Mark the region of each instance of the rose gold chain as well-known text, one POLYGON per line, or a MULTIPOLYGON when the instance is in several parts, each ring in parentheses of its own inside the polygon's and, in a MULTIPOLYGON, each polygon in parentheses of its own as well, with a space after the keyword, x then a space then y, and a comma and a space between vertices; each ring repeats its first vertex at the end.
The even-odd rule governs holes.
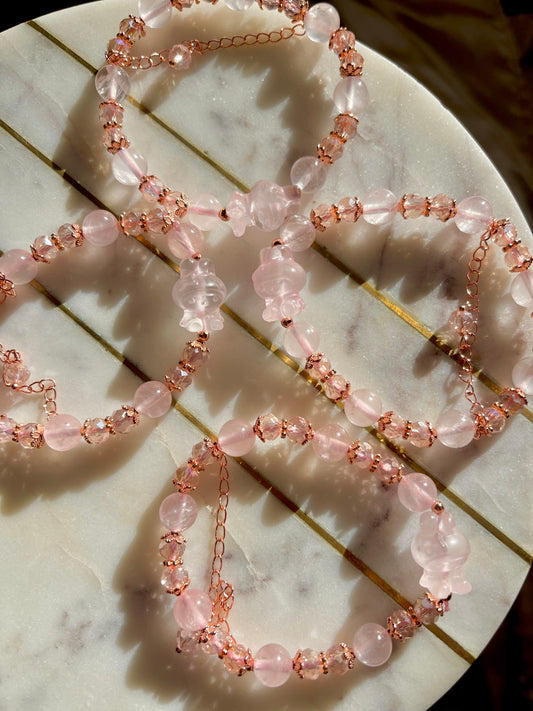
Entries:
POLYGON ((227 617, 234 601, 232 586, 221 578, 221 573, 225 548, 227 509, 229 501, 229 477, 226 457, 222 452, 219 458, 219 489, 218 506, 215 519, 215 533, 214 554, 212 563, 209 594, 213 602, 213 613, 212 620, 213 624, 223 625, 229 633, 227 617))

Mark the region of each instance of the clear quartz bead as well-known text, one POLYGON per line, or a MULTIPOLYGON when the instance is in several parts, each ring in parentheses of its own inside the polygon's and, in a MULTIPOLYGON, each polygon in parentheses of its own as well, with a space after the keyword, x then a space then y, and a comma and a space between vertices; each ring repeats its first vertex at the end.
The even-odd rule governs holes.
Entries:
POLYGON ((466 446, 473 440, 475 432, 475 428, 473 420, 469 414, 453 409, 444 412, 440 415, 436 423, 436 429, 439 440, 444 446, 451 448, 460 448, 466 446))
POLYGON ((322 43, 329 42, 331 36, 340 26, 340 16, 336 9, 328 3, 323 2, 311 6, 304 19, 304 25, 307 37, 314 42, 322 43))
POLYGON ((348 433, 341 426, 331 423, 316 430, 312 442, 313 448, 318 457, 327 462, 337 462, 341 460, 346 456, 350 442, 348 433))
POLYGON ((498 225, 494 233, 494 242, 499 246, 503 248, 507 247, 517 241, 518 237, 518 232, 516 226, 508 220, 503 223, 498 225))
POLYGON ((138 5, 138 11, 139 15, 144 21, 148 27, 155 28, 161 28, 170 20, 172 12, 172 6, 169 0, 139 0, 138 5))
POLYGON ((519 361, 513 368, 512 375, 513 384, 528 395, 533 395, 533 357, 528 357, 519 361))
POLYGON ((238 11, 243 11, 249 8, 254 4, 254 0, 223 0, 224 4, 231 10, 238 11))
POLYGON ((191 223, 203 231, 208 231, 217 225, 220 220, 219 214, 222 208, 221 204, 216 197, 209 194, 200 194, 193 199, 189 204, 188 209, 188 215, 191 223))
POLYGON ((130 146, 119 151, 113 156, 111 162, 113 175, 118 182, 127 185, 134 185, 138 184, 146 173, 147 169, 147 160, 140 154, 130 145, 130 146))
POLYGON ((518 273, 514 278, 511 287, 511 294, 514 301, 519 305, 533 310, 533 269, 518 273))
POLYGON ((326 165, 313 156, 305 156, 298 159, 293 165, 290 172, 290 177, 292 184, 298 187, 302 193, 312 193, 320 189, 325 184, 327 173, 326 165))
POLYGON ((416 631, 416 626, 407 611, 403 609, 399 609, 390 614, 390 620, 393 628, 400 640, 407 639, 413 637, 416 631))
POLYGON ((312 325, 302 322, 296 322, 285 329, 283 341, 283 345, 288 354, 299 359, 308 357, 317 351, 320 343, 320 337, 317 331, 312 325))
POLYGON ((426 597, 423 597, 416 600, 413 609, 416 616, 421 623, 425 625, 432 624, 437 620, 439 614, 433 603, 426 597))
POLYGON ((161 573, 160 583, 166 590, 178 590, 185 586, 189 581, 188 571, 184 567, 177 565, 172 565, 168 566, 164 566, 161 573))
POLYGON ((453 199, 449 198, 446 194, 440 193, 430 200, 430 210, 429 214, 433 218, 443 222, 448 220, 452 216, 455 206, 453 199))
POLYGON ((280 231, 280 237, 284 244, 290 248, 294 252, 303 251, 307 249, 313 244, 315 237, 315 230, 311 221, 306 217, 302 215, 291 215, 285 221, 280 231))
POLYGON ((484 198, 477 196, 473 196, 464 199, 457 204, 457 214, 455 218, 455 223, 459 230, 467 234, 481 233, 486 229, 493 217, 491 205, 484 198))
POLYGON ((272 413, 269 413, 260 417, 260 430, 263 438, 267 441, 272 441, 278 438, 281 433, 281 422, 277 416, 272 413))
POLYGON ((168 246, 173 255, 181 259, 191 258, 196 254, 201 253, 204 245, 204 238, 202 233, 198 228, 191 224, 187 223, 180 223, 175 221, 172 227, 167 234, 168 246))
POLYGON ((532 259, 529 249, 523 244, 519 243, 505 251, 504 259, 507 266, 511 272, 521 272, 526 270, 531 263, 532 259))
POLYGON ((280 645, 271 643, 263 646, 258 650, 254 656, 254 674, 259 681, 266 686, 271 687, 278 687, 285 683, 290 677, 293 668, 291 656, 286 649, 280 645))
POLYGON ((107 64, 97 72, 95 79, 95 86, 98 93, 104 101, 112 100, 120 104, 124 101, 128 94, 130 89, 130 82, 127 72, 123 69, 115 65, 107 64))
POLYGON ((363 210, 363 217, 366 222, 375 225, 383 225, 391 222, 397 213, 398 203, 398 199, 390 190, 382 188, 374 190, 367 194, 362 200, 363 210))
POLYGON ((329 48, 339 56, 343 55, 346 51, 354 48, 356 40, 354 33, 344 28, 341 28, 334 33, 329 42, 329 48))
POLYGON ((339 81, 334 91, 333 98, 336 107, 340 113, 358 114, 367 107, 369 99, 368 90, 364 81, 359 77, 345 77, 339 81))
POLYGON ((345 113, 341 113, 334 118, 334 131, 341 139, 348 140, 354 138, 357 132, 358 124, 358 120, 349 114, 345 113))
POLYGON ((364 441, 359 443, 359 445, 355 451, 353 458, 353 462, 358 468, 365 469, 369 469, 371 466, 375 458, 375 452, 370 443, 364 441))

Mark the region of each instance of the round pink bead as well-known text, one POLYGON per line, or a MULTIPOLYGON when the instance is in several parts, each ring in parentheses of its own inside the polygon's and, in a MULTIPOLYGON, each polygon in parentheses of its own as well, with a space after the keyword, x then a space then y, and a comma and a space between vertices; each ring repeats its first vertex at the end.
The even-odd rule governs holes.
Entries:
POLYGON ((439 441, 445 446, 451 448, 460 448, 469 444, 473 439, 475 432, 475 427, 471 415, 457 410, 451 409, 440 414, 435 426, 439 441))
POLYGON ((333 98, 336 107, 340 113, 358 114, 367 107, 369 99, 368 90, 364 81, 358 77, 345 77, 339 81, 334 91, 333 98))
POLYGON ((147 25, 152 28, 159 28, 165 25, 170 20, 172 12, 172 6, 169 0, 139 0, 138 5, 139 16, 144 20, 147 25))
POLYGON ((493 215, 491 205, 484 198, 477 196, 474 196, 463 199, 457 206, 457 213, 455 218, 455 222, 458 229, 467 234, 479 233, 484 231, 492 219, 493 215))
POLYGON ((307 249, 313 244, 315 237, 315 228, 309 219, 302 215, 293 215, 287 218, 280 231, 280 237, 287 246, 294 252, 303 251, 307 249))
POLYGON ((304 193, 311 193, 322 188, 326 180, 326 167, 324 163, 320 161, 315 157, 311 156, 305 156, 298 159, 293 165, 290 172, 291 183, 296 186, 304 193))
POLYGON ((346 456, 350 442, 348 434, 341 426, 332 423, 316 430, 312 442, 313 448, 318 457, 327 462, 335 462, 339 461, 346 456))
POLYGON ((512 298, 518 305, 529 308, 533 308, 533 272, 530 270, 518 273, 513 280, 511 287, 512 298))
POLYGON ((533 357, 528 357, 519 361, 513 369, 512 376, 513 384, 522 390, 528 395, 533 395, 533 357))
POLYGON ((283 340, 283 345, 288 354, 297 358, 306 358, 317 351, 320 341, 320 337, 317 331, 309 324, 302 322, 297 322, 285 329, 283 340))
POLYGON ((205 628, 210 619, 212 612, 212 603, 208 594, 201 590, 187 588, 177 598, 174 607, 174 618, 181 629, 190 632, 196 631, 205 628))
POLYGON ((37 263, 32 257, 31 253, 21 249, 13 249, 5 252, 0 258, 0 271, 11 281, 16 285, 21 284, 25 284, 33 280, 37 273, 38 267, 37 263))
POLYGON ((431 508, 437 496, 437 489, 435 484, 431 478, 424 474, 415 471, 414 473, 403 476, 398 486, 398 496, 402 505, 410 511, 419 512, 425 511, 431 508))
POLYGON ((336 9, 328 3, 318 3, 310 8, 304 19, 304 25, 307 37, 314 42, 328 42, 332 33, 339 29, 340 25, 340 16, 336 9))
POLYGON ((96 210, 89 213, 83 220, 82 229, 84 236, 89 243, 95 246, 100 247, 106 246, 114 242, 117 238, 119 234, 118 222, 112 213, 105 210, 96 210))
POLYGON ((171 393, 164 383, 156 381, 148 381, 139 386, 136 391, 134 397, 134 407, 140 413, 150 418, 157 418, 163 416, 170 408, 172 401, 172 397, 171 393))
POLYGON ((289 653, 283 646, 274 643, 265 645, 258 650, 254 657, 254 671, 257 679, 266 686, 271 687, 278 687, 285 683, 290 677, 292 670, 292 659, 289 653))
POLYGON ((206 231, 212 229, 220 221, 219 214, 222 206, 218 199, 211 195, 207 194, 200 194, 190 202, 187 213, 191 223, 201 230, 206 231))
POLYGON ((114 155, 111 162, 113 175, 118 182, 127 185, 137 185, 146 174, 147 170, 147 161, 142 155, 136 152, 132 145, 119 151, 114 155))
POLYGON ((82 425, 77 419, 69 415, 61 414, 56 414, 48 421, 44 427, 44 439, 47 445, 52 449, 58 451, 69 451, 78 445, 82 441, 81 429, 82 425))
POLYGON ((179 532, 190 528, 196 520, 197 514, 197 506, 195 501, 189 494, 173 493, 165 498, 160 505, 159 514, 162 524, 169 530, 173 532, 179 532))
POLYGON ((367 623, 358 629, 354 637, 353 647, 357 660, 370 667, 376 667, 385 663, 390 657, 392 650, 392 640, 385 628, 378 624, 374 623, 367 623))
POLYGON ((189 258, 196 254, 201 253, 204 243, 204 239, 201 231, 192 224, 175 222, 173 226, 167 234, 168 246, 173 255, 181 259, 189 258))
POLYGON ((391 222, 397 213, 398 203, 398 199, 392 192, 387 189, 376 189, 367 194, 362 200, 363 210, 363 217, 366 222, 375 225, 383 225, 391 222))
POLYGON ((128 75, 125 70, 115 65, 107 64, 98 71, 95 77, 95 86, 98 93, 103 101, 114 100, 120 105, 128 95, 130 88, 130 83, 128 75))
POLYGON ((242 419, 233 419, 225 423, 222 427, 219 434, 218 443, 223 452, 232 456, 241 456, 248 453, 252 449, 255 442, 255 434, 252 425, 248 422, 242 419))
POLYGON ((377 422, 382 414, 382 404, 380 399, 376 394, 369 390, 362 389, 362 390, 353 391, 344 403, 344 411, 349 421, 358 426, 363 427, 369 426, 377 422))

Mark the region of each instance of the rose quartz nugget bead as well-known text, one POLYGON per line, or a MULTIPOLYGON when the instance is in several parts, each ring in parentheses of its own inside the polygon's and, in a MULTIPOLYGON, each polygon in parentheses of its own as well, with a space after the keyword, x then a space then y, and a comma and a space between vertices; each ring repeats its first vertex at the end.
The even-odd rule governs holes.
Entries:
POLYGON ((513 367, 512 376, 513 384, 522 390, 528 395, 533 395, 533 357, 529 357, 521 360, 513 367))
POLYGON ((212 603, 207 593, 201 590, 193 589, 188 588, 177 597, 174 607, 174 618, 181 629, 190 632, 196 631, 204 628, 210 620, 212 612, 212 603))
POLYGON ((69 415, 61 414, 56 414, 48 421, 44 427, 44 438, 47 445, 52 449, 58 451, 67 451, 72 449, 78 445, 82 440, 81 429, 82 425, 77 419, 69 415))
POLYGON ((257 679, 266 686, 271 687, 278 687, 285 683, 290 677, 292 670, 292 659, 289 653, 283 646, 274 643, 265 645, 258 650, 254 656, 254 671, 257 679))
POLYGON ((511 287, 511 294, 513 299, 518 305, 529 308, 533 308, 533 270, 529 270, 517 274, 513 280, 511 287))
POLYGON ((368 90, 364 81, 358 77, 347 77, 340 80, 334 91, 333 100, 337 109, 341 113, 357 114, 362 111, 367 107, 369 99, 368 90))
POLYGON ((197 514, 197 506, 195 500, 188 494, 175 493, 168 496, 162 501, 159 511, 159 516, 162 523, 167 529, 173 532, 179 532, 190 528, 196 520, 197 514))
POLYGON ((113 175, 118 182, 127 185, 135 185, 139 183, 147 171, 147 160, 140 154, 130 145, 130 146, 119 151, 114 155, 111 162, 113 175))
POLYGON ((100 247, 106 246, 114 242, 117 238, 119 234, 118 222, 112 213, 104 210, 96 210, 90 212, 84 219, 82 225, 82 229, 84 236, 89 243, 95 246, 100 247))
POLYGON ((296 186, 304 193, 311 193, 322 188, 325 182, 327 173, 325 164, 313 156, 305 156, 298 159, 293 165, 290 172, 291 183, 296 186))
POLYGON ((445 446, 451 448, 460 448, 466 446, 473 440, 475 432, 475 426, 472 418, 469 414, 456 410, 452 409, 442 413, 439 417, 435 426, 439 441, 445 446))
POLYGON ((457 213, 455 219, 455 223, 459 230, 467 234, 480 233, 484 231, 492 219, 493 215, 491 205, 484 198, 477 196, 473 196, 464 199, 457 204, 457 213))
POLYGON ((130 83, 128 75, 125 70, 115 65, 107 64, 98 71, 95 78, 95 86, 98 93, 103 101, 112 100, 120 104, 124 101, 128 94, 130 89, 130 83))
POLYGON ((5 252, 0 258, 0 270, 14 285, 25 284, 33 280, 37 273, 38 267, 37 263, 33 258, 30 252, 20 249, 13 249, 5 252))
POLYGON ((191 201, 188 207, 188 214, 190 222, 202 231, 207 231, 213 228, 219 221, 219 214, 222 206, 218 199, 211 195, 207 194, 200 194, 191 201))
POLYGON ((292 356, 298 358, 306 358, 317 351, 320 341, 320 337, 318 333, 312 325, 302 322, 296 322, 285 329, 283 340, 284 349, 292 356))
POLYGON ((222 427, 219 434, 218 443, 223 452, 232 456, 241 456, 246 454, 253 448, 255 441, 255 434, 252 425, 248 422, 242 419, 233 419, 225 423, 222 427))
POLYGON ((147 26, 154 28, 159 28, 165 25, 170 20, 172 12, 172 6, 169 0, 139 0, 138 7, 139 16, 143 19, 147 26))
POLYGON ((375 424, 382 414, 382 406, 380 398, 374 393, 369 390, 362 389, 362 390, 353 391, 344 403, 344 411, 349 421, 358 426, 365 427, 375 424))
POLYGON ((303 251, 307 249, 313 244, 315 237, 315 229, 311 221, 303 215, 291 215, 284 223, 280 231, 280 237, 287 246, 294 252, 303 251))
POLYGON ((172 402, 172 397, 171 393, 164 383, 156 381, 148 381, 139 386, 136 391, 134 397, 134 407, 140 413, 150 418, 157 418, 163 416, 169 409, 172 402))
POLYGON ((437 497, 437 489, 435 484, 431 478, 424 474, 415 471, 414 473, 403 476, 398 486, 398 497, 402 505, 409 510, 415 512, 422 512, 430 509, 437 497))
POLYGON ((392 192, 387 189, 377 189, 368 193, 362 200, 363 210, 363 217, 366 222, 375 225, 383 225, 391 222, 397 213, 398 199, 392 192))
POLYGON ((312 442, 313 448, 318 457, 327 462, 335 462, 339 461, 345 457, 349 447, 350 441, 348 434, 341 426, 332 423, 316 430, 312 442))
POLYGON ((385 628, 378 624, 374 623, 366 623, 355 633, 353 646, 356 657, 361 663, 371 667, 376 667, 385 663, 390 657, 392 650, 392 640, 385 628))
POLYGON ((181 259, 191 258, 193 255, 201 253, 204 243, 204 238, 202 233, 198 228, 191 224, 174 222, 173 226, 167 234, 168 246, 173 255, 181 259))
POLYGON ((318 3, 310 8, 304 19, 304 25, 307 37, 314 42, 329 42, 332 33, 339 29, 340 25, 340 16, 336 9, 328 3, 318 3))

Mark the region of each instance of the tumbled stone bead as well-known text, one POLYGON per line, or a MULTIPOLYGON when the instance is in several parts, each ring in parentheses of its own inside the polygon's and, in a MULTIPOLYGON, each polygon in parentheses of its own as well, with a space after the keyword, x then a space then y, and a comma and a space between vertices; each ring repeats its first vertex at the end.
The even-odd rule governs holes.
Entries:
POLYGON ((312 442, 313 448, 318 457, 327 462, 336 462, 342 460, 346 455, 350 442, 348 433, 341 426, 331 423, 316 430, 312 442))
POLYGON ((506 265, 511 272, 519 272, 527 270, 533 261, 529 249, 523 244, 519 243, 512 247, 508 248, 505 252, 504 258, 506 265))
POLYGON ((140 413, 150 418, 157 418, 161 417, 168 412, 172 402, 172 396, 165 384, 157 381, 149 381, 140 385, 137 389, 134 396, 134 407, 140 413))
POLYGON ((403 609, 397 609, 390 616, 390 622, 397 638, 401 641, 413 637, 416 631, 416 626, 408 612, 403 609))
POLYGON ((326 661, 328 672, 336 676, 344 675, 349 669, 345 648, 341 645, 337 645, 328 649, 325 654, 326 661))
POLYGON ((184 553, 186 548, 186 544, 184 540, 174 537, 170 535, 161 540, 159 547, 159 552, 163 560, 175 562, 182 559, 184 553))
POLYGON ((200 590, 188 588, 177 598, 174 607, 174 617, 177 623, 183 630, 191 632, 199 630, 204 628, 210 620, 212 612, 212 603, 207 593, 200 590))
POLYGON ((169 0, 138 0, 138 13, 147 26, 153 28, 159 28, 165 25, 170 20, 172 12, 172 6, 169 0))
POLYGON ((82 434, 85 440, 90 444, 100 444, 106 441, 110 435, 110 432, 106 422, 103 418, 93 418, 85 421, 82 430, 82 434))
POLYGON ((116 240, 119 234, 119 229, 117 221, 113 214, 105 210, 94 210, 87 214, 82 223, 82 229, 85 239, 91 244, 98 247, 108 246, 116 240))
POLYGON ((113 174, 117 181, 126 185, 135 185, 139 183, 147 171, 147 160, 130 145, 129 147, 121 150, 114 155, 111 162, 113 174))
POLYGON ((341 113, 336 116, 334 120, 334 133, 338 135, 342 139, 347 140, 351 139, 356 135, 359 121, 354 117, 347 113, 341 113))
POLYGON ((0 272, 4 274, 13 284, 18 285, 26 284, 31 281, 36 277, 38 269, 37 263, 33 258, 31 253, 25 250, 19 249, 12 249, 5 252, 0 258, 0 272))
POLYGON ((220 430, 218 441, 220 449, 225 453, 234 456, 241 456, 247 454, 253 447, 255 443, 255 434, 252 425, 244 419, 234 419, 226 422, 220 430))
POLYGON ((394 218, 397 213, 398 203, 397 197, 389 190, 384 188, 374 190, 369 193, 362 199, 363 211, 363 217, 368 224, 379 225, 390 223, 394 218))
POLYGON ((419 472, 414 472, 403 476, 398 486, 398 497, 402 505, 409 510, 415 512, 421 512, 429 510, 432 506, 437 497, 437 489, 435 484, 431 478, 426 475, 419 472))
POLYGON ((294 252, 303 251, 307 249, 313 244, 315 237, 315 230, 311 221, 303 215, 292 215, 287 218, 280 230, 280 237, 284 244, 294 252))
POLYGON ((165 381, 171 390, 180 392, 186 389, 192 382, 192 373, 178 364, 167 371, 165 377, 165 381))
POLYGON ((339 29, 340 25, 340 16, 336 9, 328 3, 322 2, 312 6, 307 13, 304 19, 304 26, 306 31, 306 35, 314 42, 329 42, 332 33, 339 29))
POLYGON ((44 440, 43 435, 43 426, 37 423, 28 423, 18 428, 16 435, 17 441, 22 447, 27 449, 32 448, 40 448, 43 444, 44 440))
POLYGON ((6 386, 17 388, 25 384, 30 379, 30 371, 20 360, 15 362, 8 362, 4 364, 3 375, 3 381, 6 386))
POLYGON ((277 687, 283 685, 289 678, 292 672, 292 659, 289 653, 285 648, 278 644, 271 643, 261 647, 254 656, 254 673, 259 682, 268 687, 277 687))
POLYGON ((423 597, 416 600, 413 606, 413 610, 418 620, 424 625, 433 624, 439 616, 439 614, 434 604, 426 597, 423 597))
POLYGON ((16 421, 9 417, 4 414, 0 415, 0 444, 2 444, 13 440, 14 430, 16 426, 16 421))
POLYGON ((405 420, 394 412, 390 412, 384 414, 379 421, 379 430, 384 433, 388 437, 393 439, 402 437, 405 431, 405 420))
POLYGON ((524 391, 528 395, 533 395, 533 357, 526 357, 528 358, 521 359, 514 367, 512 371, 512 380, 514 385, 524 391))
POLYGON ((511 287, 511 294, 514 301, 521 306, 533 309, 533 271, 529 270, 527 271, 518 273, 514 278, 511 287))
POLYGON ((104 101, 113 100, 121 104, 128 94, 130 89, 130 83, 128 75, 126 71, 118 66, 107 64, 98 71, 95 77, 95 86, 98 93, 104 101))
POLYGON ((355 464, 358 468, 365 469, 369 469, 375 458, 375 452, 371 445, 368 442, 364 441, 359 443, 359 445, 352 453, 348 453, 351 462, 355 464))
POLYGON ((410 443, 417 448, 422 448, 431 446, 433 443, 435 438, 435 434, 431 429, 427 422, 412 422, 408 438, 410 443))
POLYGON ((185 71, 190 67, 192 60, 191 50, 184 44, 176 44, 169 50, 168 61, 169 66, 178 71, 185 71))
POLYGON ((320 342, 320 338, 319 334, 313 326, 304 322, 295 322, 284 330, 283 345, 288 354, 299 359, 308 357, 317 351, 320 342))
POLYGON ((184 567, 177 565, 172 565, 168 566, 163 566, 160 579, 161 585, 166 589, 172 591, 181 589, 189 583, 189 577, 188 572, 184 567))
POLYGON ((355 635, 353 645, 356 658, 362 663, 371 667, 376 667, 385 663, 390 657, 392 650, 392 641, 385 628, 378 624, 374 623, 367 623, 358 629, 355 635))
POLYGON ((41 235, 37 237, 33 243, 32 248, 32 254, 34 253, 39 257, 39 261, 49 262, 56 257, 59 252, 58 246, 55 243, 50 236, 41 235))
POLYGON ((382 406, 380 398, 370 390, 363 389, 351 392, 344 404, 344 411, 349 421, 358 426, 363 427, 371 426, 377 422, 381 416, 382 412, 382 406))
POLYGON ((431 199, 429 211, 429 215, 433 218, 443 222, 446 221, 452 217, 455 211, 455 201, 442 193, 440 193, 431 199))
POLYGON ((439 417, 436 423, 436 429, 439 440, 444 446, 451 448, 460 448, 466 446, 473 440, 475 432, 475 426, 472 418, 469 414, 454 409, 450 409, 442 413, 439 417))
POLYGON ((297 655, 297 663, 299 668, 298 675, 302 678, 309 680, 317 680, 322 673, 322 666, 320 656, 314 649, 306 648, 297 655))
POLYGON ((120 221, 121 227, 124 233, 129 236, 138 236, 143 230, 143 216, 141 212, 137 210, 132 210, 123 214, 120 221))
POLYGON ((493 233, 494 242, 499 246, 504 248, 513 244, 518 240, 518 234, 516 226, 507 219, 503 223, 499 223, 493 233))
POLYGON ((319 159, 328 164, 332 164, 339 158, 342 156, 344 148, 344 142, 339 137, 334 134, 330 134, 329 136, 322 140, 317 149, 317 152, 319 159))
POLYGON ((168 529, 173 532, 181 532, 189 528, 194 524, 198 513, 196 502, 189 494, 173 493, 165 498, 162 502, 159 509, 159 516, 162 524, 168 529))
POLYGON ((491 205, 484 198, 477 196, 473 196, 464 199, 457 204, 457 213, 455 217, 455 223, 459 230, 467 234, 481 233, 486 229, 493 217, 491 205))
POLYGON ((415 194, 405 194, 401 201, 401 212, 404 217, 414 219, 425 215, 426 208, 426 198, 415 194))
POLYGON ((82 425, 75 417, 64 414, 56 414, 49 419, 44 427, 44 439, 46 443, 51 449, 62 452, 71 450, 79 444, 82 440, 81 429, 82 425))
POLYGON ((344 377, 337 373, 326 380, 324 384, 324 391, 327 397, 335 401, 339 401, 346 398, 349 392, 349 385, 344 377))
POLYGON ((114 123, 120 126, 122 124, 124 115, 124 110, 122 106, 113 100, 109 100, 100 104, 99 109, 99 120, 102 125, 110 123, 114 123))
POLYGON ((329 43, 329 48, 337 54, 337 56, 341 56, 346 51, 355 47, 356 38, 354 33, 344 28, 340 28, 332 34, 329 43))
POLYGON ((357 114, 362 111, 367 107, 369 98, 368 94, 368 90, 364 81, 359 77, 345 77, 339 81, 334 91, 333 100, 337 109, 341 113, 357 114))
POLYGON ((265 307, 262 313, 263 319, 268 322, 294 317, 303 310, 305 304, 299 293, 304 288, 307 276, 305 270, 293 259, 291 250, 285 246, 275 246, 262 249, 260 253, 261 264, 253 273, 252 278, 255 292, 265 301, 265 307))
POLYGON ((241 644, 233 644, 224 656, 224 665, 228 673, 237 674, 246 668, 247 649, 241 644))
POLYGON ((180 325, 193 332, 222 330, 223 326, 223 318, 220 312, 220 308, 226 296, 226 288, 221 279, 216 276, 213 263, 210 259, 204 258, 200 259, 184 259, 181 264, 181 270, 180 277, 172 291, 172 297, 176 304, 184 310, 180 325))
POLYGON ((361 204, 356 197, 351 198, 347 197, 340 200, 337 209, 338 216, 342 221, 349 222, 356 222, 362 213, 362 208, 361 204))
POLYGON ((301 444, 305 443, 307 441, 309 432, 309 423, 305 418, 298 416, 288 420, 286 430, 288 439, 296 443, 301 444))
POLYGON ((286 216, 287 210, 287 203, 284 191, 282 187, 268 180, 261 180, 253 185, 249 195, 249 199, 250 211, 255 225, 266 232, 270 232, 279 228, 282 224, 286 216))
POLYGON ((189 219, 191 223, 203 231, 207 231, 213 228, 220 220, 219 216, 222 206, 219 200, 215 197, 209 194, 200 194, 190 201, 188 208, 189 219))
POLYGON ((305 156, 298 159, 293 165, 290 172, 290 177, 292 184, 297 186, 303 193, 311 193, 323 187, 326 179, 326 166, 314 156, 305 156))
POLYGON ((117 410, 113 412, 109 419, 115 433, 116 434, 126 434, 132 430, 138 423, 138 415, 133 409, 126 407, 117 410))

